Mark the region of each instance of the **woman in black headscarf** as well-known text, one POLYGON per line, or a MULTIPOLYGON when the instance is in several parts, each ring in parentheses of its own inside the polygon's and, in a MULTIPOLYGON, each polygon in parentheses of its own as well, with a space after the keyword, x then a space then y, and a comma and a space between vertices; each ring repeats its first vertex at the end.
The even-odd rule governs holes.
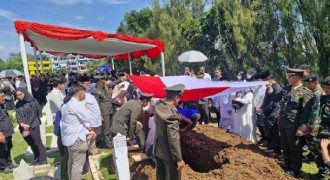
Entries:
POLYGON ((16 105, 16 118, 19 125, 20 130, 24 139, 32 149, 34 156, 34 164, 47 164, 46 151, 45 146, 43 145, 40 134, 40 127, 39 127, 41 123, 40 119, 42 115, 41 108, 37 100, 33 98, 27 90, 23 88, 17 88, 16 92, 16 96, 18 101, 16 105))

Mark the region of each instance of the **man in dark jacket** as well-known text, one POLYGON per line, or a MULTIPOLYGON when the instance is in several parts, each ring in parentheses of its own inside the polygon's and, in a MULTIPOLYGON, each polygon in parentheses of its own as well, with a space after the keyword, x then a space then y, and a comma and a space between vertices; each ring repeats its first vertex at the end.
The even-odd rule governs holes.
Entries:
POLYGON ((305 70, 298 69, 294 69, 288 68, 287 71, 289 85, 285 87, 282 91, 278 96, 279 99, 282 99, 281 102, 280 118, 278 122, 280 135, 281 143, 283 149, 285 164, 283 168, 287 169, 287 173, 293 176, 298 175, 302 166, 302 141, 312 109, 316 101, 313 93, 302 85, 302 77, 305 70))
MULTIPOLYGON (((111 95, 108 90, 109 89, 105 86, 106 82, 104 81, 106 81, 104 76, 94 76, 95 79, 97 79, 97 84, 95 88, 92 93, 97 101, 99 105, 101 112, 101 120, 103 123, 103 129, 102 133, 103 139, 103 147, 108 149, 112 147, 112 141, 111 143, 112 135, 110 129, 112 122, 112 116, 114 112, 112 104, 112 99, 111 95)), ((110 88, 112 85, 116 85, 122 82, 122 79, 120 79, 116 81, 111 83, 110 88)))
POLYGON ((184 85, 180 84, 165 88, 166 92, 166 96, 165 100, 158 101, 155 107, 155 122, 156 128, 154 142, 154 146, 153 153, 156 159, 156 176, 157 180, 176 180, 181 179, 181 171, 185 164, 182 158, 180 140, 179 125, 180 127, 181 116, 179 115, 176 107, 179 103, 181 96, 183 95, 184 85))
POLYGON ((135 136, 138 138, 139 142, 139 148, 143 148, 145 144, 145 137, 143 129, 142 131, 143 126, 141 122, 137 121, 142 111, 144 106, 145 108, 149 103, 153 95, 154 94, 141 93, 139 100, 135 100, 135 99, 130 100, 121 107, 115 114, 113 118, 113 121, 110 129, 113 134, 115 134, 120 133, 128 138, 128 140, 133 140, 135 136))
POLYGON ((5 94, 1 89, 0 92, 0 106, 1 104, 0 111, 0 172, 3 173, 9 173, 13 172, 11 168, 18 167, 12 164, 11 156, 10 152, 12 148, 12 134, 14 133, 12 123, 9 117, 7 112, 3 107, 3 106, 5 102, 5 94))
POLYGON ((264 80, 269 80, 269 84, 265 86, 267 87, 267 88, 265 96, 263 103, 261 107, 261 113, 264 117, 264 121, 266 132, 265 132, 267 139, 267 143, 268 149, 275 151, 273 152, 275 153, 270 153, 274 156, 279 155, 281 152, 280 141, 280 137, 279 135, 277 122, 278 122, 280 111, 280 100, 282 99, 276 99, 282 91, 282 87, 276 82, 272 75, 268 74, 267 77, 263 77, 264 80))

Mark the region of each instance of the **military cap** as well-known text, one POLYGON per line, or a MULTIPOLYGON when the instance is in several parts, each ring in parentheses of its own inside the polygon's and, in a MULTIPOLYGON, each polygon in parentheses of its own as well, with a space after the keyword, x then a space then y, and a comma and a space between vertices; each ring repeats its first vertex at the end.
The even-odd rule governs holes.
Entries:
POLYGON ((87 76, 80 76, 79 78, 79 82, 89 82, 90 80, 91 79, 87 76))
POLYGON ((267 79, 270 75, 271 77, 271 74, 269 70, 266 71, 261 73, 260 78, 263 79, 267 79))
POLYGON ((330 85, 330 76, 326 77, 322 82, 322 85, 330 85))
POLYGON ((151 93, 145 93, 141 92, 141 96, 148 98, 154 97, 153 96, 153 94, 151 93))
POLYGON ((101 80, 105 80, 105 76, 100 75, 96 75, 95 77, 94 75, 94 79, 101 80))
POLYGON ((163 89, 167 92, 165 93, 177 93, 179 95, 183 95, 183 90, 184 92, 185 86, 182 84, 176 84, 178 85, 174 85, 163 89))
POLYGON ((307 76, 304 80, 304 81, 309 82, 314 82, 319 80, 319 76, 316 74, 311 74, 307 76))
POLYGON ((301 64, 303 65, 298 66, 298 69, 308 70, 309 68, 310 67, 306 64, 301 64))
POLYGON ((303 76, 304 70, 300 69, 287 68, 287 75, 290 76, 303 76))

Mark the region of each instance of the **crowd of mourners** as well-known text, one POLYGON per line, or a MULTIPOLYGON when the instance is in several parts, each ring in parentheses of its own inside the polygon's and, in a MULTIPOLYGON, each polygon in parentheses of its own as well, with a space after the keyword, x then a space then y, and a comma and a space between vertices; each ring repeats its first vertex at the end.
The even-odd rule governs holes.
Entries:
MULTIPOLYGON (((215 96, 211 98, 203 98, 196 101, 179 101, 184 93, 185 85, 179 84, 165 88, 166 98, 161 100, 139 90, 124 72, 106 71, 93 75, 79 74, 68 72, 61 74, 49 74, 31 77, 31 85, 32 95, 28 91, 27 85, 22 76, 16 78, 8 77, 2 80, 0 94, 1 113, 0 122, 0 172, 5 173, 12 172, 13 168, 17 167, 11 160, 10 151, 13 146, 12 141, 13 127, 7 111, 15 110, 20 132, 34 154, 34 164, 47 164, 46 149, 41 140, 40 127, 43 107, 48 103, 52 114, 54 126, 54 134, 58 136, 58 147, 62 158, 66 160, 69 179, 81 179, 81 175, 89 172, 88 155, 101 153, 98 148, 113 149, 113 137, 119 133, 127 137, 128 150, 144 151, 144 154, 131 157, 136 161, 152 159, 156 162, 157 172, 157 179, 180 179, 180 171, 185 165, 181 155, 180 134, 188 130, 194 130, 199 124, 207 124, 214 119, 219 127, 230 133, 234 133, 264 148, 271 157, 284 159, 284 163, 280 166, 289 174, 296 177, 300 172, 303 159, 316 162, 319 172, 315 177, 319 178, 328 174, 327 169, 330 165, 330 160, 327 148, 330 143, 330 88, 330 77, 325 77, 321 84, 319 75, 311 73, 307 65, 302 65, 295 69, 287 67, 287 74, 288 86, 282 86, 275 81, 275 77, 269 71, 257 72, 253 69, 238 72, 235 79, 230 79, 222 73, 221 69, 215 69, 213 79, 202 66, 197 74, 186 66, 184 75, 211 81, 229 81, 242 82, 267 81, 267 84, 254 87, 237 92, 215 96), (303 157, 303 151, 309 150, 309 156, 303 157)), ((143 72, 139 75, 151 76, 143 72)))

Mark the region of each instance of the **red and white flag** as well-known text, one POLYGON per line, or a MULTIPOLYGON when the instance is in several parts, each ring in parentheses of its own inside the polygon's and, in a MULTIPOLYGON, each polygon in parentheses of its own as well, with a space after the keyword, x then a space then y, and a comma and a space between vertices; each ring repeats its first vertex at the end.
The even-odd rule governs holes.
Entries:
POLYGON ((153 93, 154 97, 161 98, 165 98, 165 92, 164 88, 172 86, 177 84, 181 84, 185 85, 184 96, 180 99, 183 101, 189 101, 198 100, 202 98, 207 97, 217 96, 222 94, 226 94, 233 93, 250 88, 253 88, 260 85, 268 84, 268 81, 254 82, 236 82, 214 81, 210 81, 202 79, 198 79, 190 76, 173 76, 159 77, 141 76, 129 75, 129 77, 133 82, 142 92, 147 93, 153 93))

